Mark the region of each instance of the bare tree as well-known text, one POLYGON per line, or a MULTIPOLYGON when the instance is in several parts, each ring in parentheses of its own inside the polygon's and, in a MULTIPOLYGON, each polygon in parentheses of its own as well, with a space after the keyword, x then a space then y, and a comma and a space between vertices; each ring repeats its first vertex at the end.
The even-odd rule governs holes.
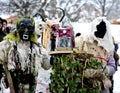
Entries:
POLYGON ((107 15, 108 18, 111 19, 119 19, 120 17, 120 0, 115 0, 113 7, 111 9, 107 15))
POLYGON ((69 3, 68 0, 64 1, 66 0, 59 0, 59 6, 60 6, 66 11, 66 15, 70 20, 70 21, 74 22, 79 20, 81 17, 81 12, 83 7, 87 0, 69 0, 69 3))
POLYGON ((10 0, 9 6, 10 10, 9 12, 16 12, 21 16, 26 16, 30 15, 28 16, 33 15, 34 11, 32 10, 37 10, 35 9, 39 6, 37 6, 38 2, 38 0, 10 0))
POLYGON ((62 15, 61 10, 60 10, 56 7, 60 7, 65 10, 65 17, 63 21, 66 22, 70 21, 71 22, 76 22, 81 21, 81 19, 85 21, 90 21, 94 18, 98 16, 106 16, 110 18, 119 17, 120 13, 119 7, 120 1, 118 0, 9 0, 9 4, 8 2, 7 5, 4 5, 1 3, 0 4, 2 4, 0 10, 0 11, 5 12, 5 11, 9 13, 17 13, 21 16, 26 16, 24 15, 32 16, 37 13, 39 13, 45 18, 53 19, 58 18, 60 18, 62 15), (4 6, 6 7, 4 8, 3 6, 4 6))
POLYGON ((92 4, 94 7, 94 9, 100 11, 100 16, 108 16, 110 13, 114 5, 117 0, 93 0, 92 4))
POLYGON ((32 15, 32 16, 36 13, 38 12, 42 14, 44 17, 53 18, 57 16, 58 17, 62 16, 57 14, 60 14, 58 9, 55 7, 60 7, 64 9, 66 12, 66 17, 70 19, 70 21, 78 21, 81 17, 81 16, 80 12, 82 11, 82 7, 85 3, 88 0, 65 0, 67 1, 63 0, 10 0, 9 7, 8 5, 9 9, 9 12, 16 12, 20 15, 22 16, 25 15, 32 15))

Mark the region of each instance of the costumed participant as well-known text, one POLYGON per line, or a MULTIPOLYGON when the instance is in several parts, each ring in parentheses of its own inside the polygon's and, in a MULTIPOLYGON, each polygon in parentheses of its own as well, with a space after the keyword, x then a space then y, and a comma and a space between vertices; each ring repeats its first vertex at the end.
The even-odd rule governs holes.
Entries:
POLYGON ((56 39, 58 31, 58 30, 61 26, 61 23, 57 20, 52 20, 46 19, 46 21, 44 22, 35 22, 37 23, 36 26, 36 30, 35 30, 38 35, 40 36, 38 40, 39 43, 40 41, 43 45, 47 50, 47 51, 51 51, 55 50, 56 46, 56 41, 57 43, 56 39))
POLYGON ((50 42, 50 28, 47 23, 43 21, 41 22, 42 21, 37 21, 35 25, 35 30, 37 34, 39 37, 38 38, 38 42, 42 44, 43 46, 44 47, 48 50, 46 51, 50 51, 51 50, 47 48, 50 48, 50 46, 48 42, 49 40, 50 42))
MULTIPOLYGON (((113 57, 114 55, 114 45, 112 40, 112 36, 110 30, 110 25, 109 21, 107 21, 105 17, 99 17, 94 20, 93 21, 91 25, 91 29, 87 34, 87 32, 79 37, 79 41, 77 38, 77 46, 79 42, 79 46, 76 47, 78 47, 80 52, 84 52, 89 53, 94 55, 94 58, 103 63, 103 69, 104 71, 100 73, 103 73, 104 72, 107 78, 106 77, 104 81, 103 79, 103 87, 101 89, 101 93, 109 93, 109 87, 111 87, 111 83, 109 79, 109 76, 112 76, 115 72, 115 61, 113 57)), ((92 71, 89 73, 89 70, 88 73, 89 74, 92 73, 92 71)), ((94 74, 94 69, 93 71, 94 74)))
POLYGON ((65 12, 62 8, 56 7, 61 10, 63 14, 61 18, 59 20, 57 19, 53 19, 51 20, 46 18, 45 20, 44 18, 41 14, 37 13, 33 16, 36 17, 38 15, 42 18, 42 22, 40 22, 35 26, 37 27, 36 31, 40 32, 40 37, 41 35, 40 40, 40 41, 47 50, 47 51, 51 52, 49 51, 54 51, 57 45, 56 46, 57 41, 56 38, 58 34, 58 30, 61 26, 61 22, 63 19, 65 15, 65 12), (43 31, 38 31, 41 30, 43 31), (42 41, 41 39, 42 37, 42 41))
POLYGON ((34 88, 35 88, 37 75, 39 74, 39 69, 43 68, 47 70, 48 69, 51 67, 50 62, 50 57, 47 52, 41 45, 42 44, 37 43, 37 36, 35 32, 35 24, 33 19, 28 17, 25 17, 21 18, 17 21, 16 30, 12 32, 6 36, 5 36, 4 40, 0 43, 0 62, 3 64, 7 77, 10 88, 11 93, 27 93, 35 91, 34 88), (13 85, 15 89, 15 91, 14 92, 13 85))
MULTIPOLYGON (((50 43, 49 45, 50 39, 50 29, 49 25, 45 22, 42 22, 37 20, 35 26, 35 31, 37 34, 39 36, 37 41, 42 45, 43 45, 43 46, 49 53, 50 49, 50 43)), ((45 93, 49 93, 49 89, 50 77, 50 72, 52 71, 51 68, 47 70, 41 69, 39 69, 39 73, 37 79, 37 83, 35 91, 35 93, 41 93, 39 92, 45 93)))

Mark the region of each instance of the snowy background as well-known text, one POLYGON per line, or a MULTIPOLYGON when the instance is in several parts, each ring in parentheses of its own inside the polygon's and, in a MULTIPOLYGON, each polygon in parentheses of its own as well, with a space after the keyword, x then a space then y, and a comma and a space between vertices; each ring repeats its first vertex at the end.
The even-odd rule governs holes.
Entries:
MULTIPOLYGON (((60 12, 56 13, 55 8, 56 7, 60 6, 61 7, 66 11, 66 20, 64 21, 67 25, 69 23, 68 18, 74 22, 76 23, 74 23, 72 23, 75 33, 80 32, 82 33, 88 30, 90 25, 90 23, 77 23, 78 22, 86 22, 86 19, 88 20, 87 22, 89 22, 97 16, 104 14, 105 15, 109 18, 112 19, 119 19, 120 17, 120 0, 0 0, 0 17, 4 18, 8 18, 9 15, 10 17, 10 13, 16 12, 22 15, 24 15, 26 12, 25 10, 27 10, 27 13, 28 15, 32 15, 36 13, 36 12, 40 12, 41 14, 45 15, 49 18, 50 18, 54 17, 59 18, 59 15, 61 16, 59 13, 60 12), (106 1, 106 3, 105 3, 101 1, 106 1), (105 7, 105 11, 101 11, 104 10, 105 7), (4 14, 7 13, 7 15, 4 14), (59 14, 58 15, 54 15, 57 14, 59 14), (98 1, 100 2, 97 2, 98 1), (102 7, 101 6, 102 4, 102 7), (26 6, 28 7, 25 7, 26 6)), ((119 44, 119 48, 120 46, 120 25, 112 25, 111 28, 111 32, 115 39, 115 42, 119 44)), ((119 80, 120 72, 120 67, 119 67, 117 72, 115 73, 114 78, 115 82, 114 87, 114 93, 120 93, 120 78, 119 80)), ((120 56, 120 47, 117 52, 120 56)))
POLYGON ((118 67, 118 71, 116 71, 116 73, 114 75, 114 89, 113 93, 120 93, 120 67, 118 67))

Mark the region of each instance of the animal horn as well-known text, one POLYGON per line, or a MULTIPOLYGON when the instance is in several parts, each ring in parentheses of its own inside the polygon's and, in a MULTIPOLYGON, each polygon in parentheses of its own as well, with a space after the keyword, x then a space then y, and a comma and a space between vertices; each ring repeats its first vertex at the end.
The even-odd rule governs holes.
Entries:
POLYGON ((65 12, 62 8, 58 7, 57 8, 61 10, 62 10, 63 14, 63 15, 59 21, 60 23, 62 21, 65 16, 65 12))
POLYGON ((32 17, 35 17, 39 15, 41 17, 42 21, 46 22, 45 21, 45 20, 43 16, 39 13, 37 13, 32 17))

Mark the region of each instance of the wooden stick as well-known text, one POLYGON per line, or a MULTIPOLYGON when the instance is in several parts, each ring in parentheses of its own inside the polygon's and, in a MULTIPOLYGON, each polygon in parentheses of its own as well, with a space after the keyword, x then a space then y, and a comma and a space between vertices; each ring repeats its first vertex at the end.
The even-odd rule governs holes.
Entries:
POLYGON ((3 62, 4 69, 6 74, 9 85, 10 89, 10 93, 15 93, 15 90, 13 84, 12 78, 10 73, 7 67, 7 66, 6 62, 3 62))

